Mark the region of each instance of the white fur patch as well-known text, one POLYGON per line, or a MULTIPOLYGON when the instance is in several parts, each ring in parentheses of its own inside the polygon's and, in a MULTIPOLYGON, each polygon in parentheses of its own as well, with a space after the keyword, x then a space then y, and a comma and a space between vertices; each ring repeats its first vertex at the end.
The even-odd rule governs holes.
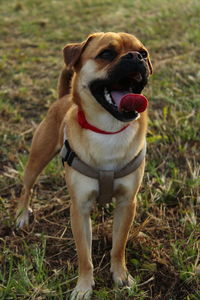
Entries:
POLYGON ((98 193, 98 184, 97 180, 83 175, 74 169, 71 173, 70 179, 70 183, 73 189, 75 196, 78 200, 77 204, 81 207, 81 210, 85 213, 90 213, 90 209, 91 210, 96 197, 95 196, 95 192, 98 193))
MULTIPOLYGON (((135 145, 127 154, 127 147, 133 142, 134 138, 137 133, 139 127, 137 121, 135 123, 131 125, 123 131, 117 134, 111 135, 98 134, 94 132, 90 131, 86 132, 88 139, 88 146, 89 146, 87 150, 96 161, 97 164, 101 166, 102 169, 106 170, 119 169, 131 160, 135 155, 133 154, 138 152, 138 145, 135 145)), ((105 116, 102 120, 101 124, 106 124, 108 129, 110 124, 109 120, 105 116)))
POLYGON ((98 65, 93 61, 95 60, 89 59, 84 65, 81 70, 79 74, 79 83, 82 87, 87 86, 90 81, 97 79, 103 79, 107 77, 107 73, 106 69, 98 70, 98 65))

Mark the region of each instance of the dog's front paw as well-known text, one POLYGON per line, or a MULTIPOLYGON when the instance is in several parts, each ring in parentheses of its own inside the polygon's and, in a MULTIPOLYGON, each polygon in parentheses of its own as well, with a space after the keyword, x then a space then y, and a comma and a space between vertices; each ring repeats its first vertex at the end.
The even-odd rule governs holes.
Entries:
POLYGON ((26 209, 18 209, 17 213, 16 214, 16 227, 18 228, 22 228, 26 226, 28 226, 29 222, 29 214, 32 213, 32 209, 30 208, 26 209))
POLYGON ((133 286, 135 282, 134 279, 129 273, 126 269, 120 268, 120 269, 113 271, 111 269, 113 279, 115 286, 120 287, 118 288, 127 287, 131 287, 133 286))
POLYGON ((134 285, 134 281, 135 282, 133 277, 132 277, 127 271, 126 276, 114 276, 113 274, 113 278, 115 286, 120 287, 118 288, 127 287, 132 287, 134 285))
POLYGON ((89 283, 84 280, 79 280, 79 282, 77 284, 70 297, 70 300, 89 300, 91 299, 92 291, 92 286, 94 286, 94 282, 93 280, 89 283))
POLYGON ((70 300, 90 300, 91 298, 92 292, 92 288, 81 289, 81 290, 77 288, 75 288, 72 293, 70 297, 70 300))

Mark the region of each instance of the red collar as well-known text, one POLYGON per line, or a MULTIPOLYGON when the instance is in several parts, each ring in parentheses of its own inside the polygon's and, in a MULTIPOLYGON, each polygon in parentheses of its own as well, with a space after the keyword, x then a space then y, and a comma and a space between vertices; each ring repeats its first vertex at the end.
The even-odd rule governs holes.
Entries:
POLYGON ((100 129, 94 126, 89 123, 88 122, 86 119, 85 115, 83 111, 79 109, 77 115, 77 120, 80 126, 85 129, 88 129, 94 132, 102 134, 116 134, 126 129, 129 125, 129 124, 125 126, 119 130, 114 132, 106 131, 100 129))

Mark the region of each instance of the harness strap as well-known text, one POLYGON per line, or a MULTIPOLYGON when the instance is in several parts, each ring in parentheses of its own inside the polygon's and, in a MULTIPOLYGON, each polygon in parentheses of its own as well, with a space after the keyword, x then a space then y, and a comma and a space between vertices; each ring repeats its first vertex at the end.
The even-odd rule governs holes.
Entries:
POLYGON ((99 195, 98 200, 103 204, 107 203, 111 201, 113 195, 113 191, 114 179, 124 177, 132 173, 140 166, 144 159, 146 154, 146 141, 143 148, 135 158, 129 162, 126 166, 119 170, 113 171, 98 170, 92 167, 80 160, 76 154, 71 148, 68 141, 66 139, 62 148, 60 154, 64 166, 65 162, 74 169, 84 175, 91 178, 98 179, 99 183, 99 195))
POLYGON ((99 179, 98 177, 99 183, 99 193, 97 201, 103 205, 104 204, 109 203, 112 199, 113 195, 114 179, 114 171, 101 171, 100 169, 99 174, 99 179))
POLYGON ((116 172, 115 173, 115 178, 119 178, 124 177, 138 169, 139 165, 140 166, 144 159, 146 155, 146 140, 142 149, 136 157, 132 160, 124 167, 116 172))

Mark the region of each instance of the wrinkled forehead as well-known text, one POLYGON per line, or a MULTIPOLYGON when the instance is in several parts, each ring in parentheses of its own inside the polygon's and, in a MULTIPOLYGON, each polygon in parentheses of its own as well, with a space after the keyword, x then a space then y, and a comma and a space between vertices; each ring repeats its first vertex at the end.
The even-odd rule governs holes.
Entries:
POLYGON ((112 48, 116 50, 118 52, 124 52, 129 50, 132 51, 138 51, 142 48, 144 48, 143 44, 134 36, 130 34, 124 33, 115 33, 109 32, 107 33, 99 33, 95 34, 95 35, 89 44, 86 48, 83 54, 83 58, 94 57, 102 50, 108 48, 112 48))

